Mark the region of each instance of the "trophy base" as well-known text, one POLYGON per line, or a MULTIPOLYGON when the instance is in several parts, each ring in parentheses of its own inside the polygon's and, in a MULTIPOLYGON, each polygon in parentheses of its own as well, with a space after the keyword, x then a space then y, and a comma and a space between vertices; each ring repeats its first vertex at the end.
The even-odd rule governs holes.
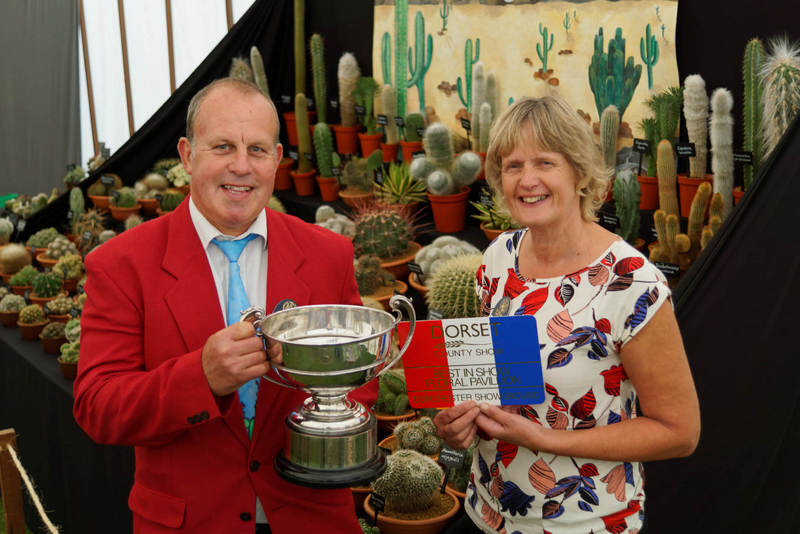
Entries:
POLYGON ((385 452, 379 448, 376 455, 367 463, 354 467, 343 469, 315 469, 298 465, 289 461, 281 450, 275 458, 274 463, 275 469, 280 476, 289 482, 302 486, 326 489, 344 488, 361 485, 366 485, 381 475, 385 468, 385 452))

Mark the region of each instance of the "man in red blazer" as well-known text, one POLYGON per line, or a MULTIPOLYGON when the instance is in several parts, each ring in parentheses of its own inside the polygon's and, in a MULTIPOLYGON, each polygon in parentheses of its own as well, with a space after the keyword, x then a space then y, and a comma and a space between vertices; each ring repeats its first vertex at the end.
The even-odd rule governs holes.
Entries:
MULTIPOLYGON (((242 271, 251 305, 262 303, 269 312, 288 300, 298 305, 339 303, 361 304, 353 274, 353 248, 348 239, 264 207, 273 189, 275 170, 282 156, 275 106, 250 83, 227 79, 215 82, 195 96, 189 107, 186 136, 177 145, 185 168, 192 176, 190 196, 173 212, 117 236, 86 256, 87 298, 83 314, 79 372, 75 384, 74 418, 96 442, 135 446, 136 478, 129 499, 136 533, 194 532, 232 534, 270 531, 256 522, 257 497, 273 533, 296 533, 299 528, 312 532, 359 533, 350 490, 317 490, 293 485, 278 477, 271 463, 283 444, 285 416, 307 395, 260 380, 251 440, 245 427, 237 388, 269 371, 266 357, 250 323, 237 322, 225 327, 227 260, 221 268, 211 236, 240 237, 252 232, 261 237, 247 244, 253 251, 242 271), (252 287, 265 288, 265 293, 253 295, 252 287)), ((368 406, 375 400, 377 385, 374 381, 351 395, 368 406)))

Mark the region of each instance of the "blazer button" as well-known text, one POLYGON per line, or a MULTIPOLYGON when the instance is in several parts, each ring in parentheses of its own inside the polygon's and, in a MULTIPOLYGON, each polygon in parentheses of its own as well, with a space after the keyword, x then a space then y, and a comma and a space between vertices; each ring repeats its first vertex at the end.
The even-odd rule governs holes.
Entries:
POLYGON ((187 418, 187 422, 191 424, 195 424, 196 422, 195 416, 190 416, 187 418))
POLYGON ((240 519, 247 522, 251 521, 252 517, 252 515, 251 514, 247 512, 244 512, 240 514, 240 519))
POLYGON ((257 461, 255 460, 251 462, 249 467, 251 472, 255 472, 259 469, 260 465, 261 464, 257 461))
POLYGON ((200 413, 200 417, 204 420, 208 420, 210 416, 208 412, 207 411, 203 411, 200 413))

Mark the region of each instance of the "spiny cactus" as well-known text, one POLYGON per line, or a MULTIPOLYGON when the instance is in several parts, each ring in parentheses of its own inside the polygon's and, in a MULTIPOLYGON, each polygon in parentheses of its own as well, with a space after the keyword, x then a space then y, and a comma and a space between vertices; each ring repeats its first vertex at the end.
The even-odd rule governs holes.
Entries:
POLYGON ((36 268, 31 265, 27 265, 23 267, 15 274, 9 279, 9 285, 14 286, 30 286, 33 279, 39 272, 36 268))
POLYGON ((761 77, 763 81, 763 114, 762 119, 764 151, 765 157, 774 149, 800 109, 800 43, 790 43, 786 37, 773 39, 769 43, 769 50, 761 70, 761 77))
POLYGON ((696 178, 704 178, 706 173, 707 159, 708 115, 708 98, 705 87, 705 82, 701 76, 697 74, 686 76, 684 83, 684 92, 683 109, 689 141, 694 144, 696 156, 690 158, 690 176, 696 178))
POLYGON ((372 190, 372 185, 373 181, 368 172, 367 165, 367 159, 355 157, 348 162, 344 166, 341 177, 341 183, 346 186, 348 191, 359 192, 368 192, 372 190))
POLYGON ((325 69, 324 46, 322 38, 320 34, 315 33, 311 35, 309 47, 312 63, 312 74, 313 88, 317 111, 317 115, 319 122, 327 123, 326 108, 327 110, 327 90, 325 69))
POLYGON ((426 295, 427 306, 442 313, 443 318, 459 318, 476 317, 480 315, 480 303, 474 289, 476 271, 482 262, 482 257, 479 253, 452 257, 441 264, 434 275, 425 282, 430 289, 426 295))
POLYGON ((306 155, 311 155, 312 153, 310 130, 308 118, 307 101, 306 97, 302 92, 295 95, 295 115, 298 143, 298 153, 299 155, 297 173, 307 173, 313 170, 313 165, 306 155))
POLYGON ((314 132, 314 145, 319 173, 320 177, 333 177, 333 137, 329 127, 325 122, 320 122, 315 125, 314 132))
POLYGON ((709 224, 703 228, 701 236, 701 250, 704 249, 721 226, 723 217, 724 203, 721 194, 715 192, 712 196, 709 206, 709 216, 708 218, 709 224))
POLYGON ((373 295, 380 287, 390 287, 394 285, 395 279, 391 273, 382 269, 380 264, 380 260, 376 255, 367 254, 359 257, 355 266, 355 275, 360 295, 373 295))
POLYGON ((10 313, 14 312, 18 312, 25 307, 26 303, 24 296, 13 294, 6 294, 0 301, 0 312, 10 313))
POLYGON ((66 185, 73 185, 77 184, 87 176, 84 170, 81 166, 75 166, 67 172, 63 179, 66 185))
POLYGON ((671 142, 665 139, 659 142, 657 149, 657 172, 658 182, 659 204, 660 208, 668 214, 673 214, 678 218, 680 213, 676 190, 676 183, 677 179, 676 174, 674 154, 671 142))
POLYGON ((75 245, 70 240, 63 236, 58 236, 48 244, 45 256, 51 259, 58 259, 67 254, 78 254, 78 251, 75 245))
POLYGON ((231 61, 231 65, 229 71, 228 76, 234 78, 254 82, 253 72, 247 59, 240 57, 234 57, 231 61))
POLYGON ((52 271, 50 272, 39 273, 32 279, 31 283, 34 294, 38 297, 44 298, 53 297, 60 293, 63 283, 60 275, 52 271))
POLYGON ((722 195, 724 203, 723 219, 729 215, 733 207, 733 185, 734 175, 733 152, 733 131, 734 121, 731 111, 733 104, 733 97, 730 91, 724 88, 717 88, 712 94, 711 100, 710 135, 712 156, 711 165, 714 176, 713 184, 714 192, 722 195))
POLYGON ((36 324, 45 321, 45 316, 43 310, 39 305, 32 304, 22 308, 19 313, 19 322, 22 324, 36 324))
POLYGON ((425 283, 427 278, 435 274, 445 261, 455 256, 480 254, 480 250, 470 243, 450 235, 444 235, 433 240, 430 244, 425 246, 420 249, 415 257, 415 261, 420 267, 423 273, 420 278, 420 282, 425 283))
POLYGON ((68 314, 74 305, 73 299, 63 293, 54 299, 46 303, 45 306, 49 313, 53 314, 62 315, 68 314))
POLYGON ((60 360, 65 363, 77 363, 79 358, 80 348, 80 341, 62 344, 60 348, 61 353, 60 360))
POLYGON ((476 151, 484 151, 479 148, 480 143, 479 140, 482 135, 481 125, 479 119, 479 114, 481 106, 486 100, 486 77, 483 62, 479 61, 472 66, 472 89, 471 93, 472 97, 471 131, 476 151))
POLYGON ((760 39, 754 37, 747 43, 743 61, 744 97, 743 114, 744 150, 752 153, 752 165, 743 167, 743 190, 749 189, 755 174, 760 166, 763 152, 763 145, 761 128, 763 108, 762 96, 763 92, 763 83, 760 74, 764 62, 766 51, 760 39))
POLYGON ((426 156, 422 158, 416 158, 410 168, 410 172, 413 177, 425 181, 430 195, 451 195, 460 192, 461 188, 474 182, 480 170, 481 160, 474 152, 466 151, 454 159, 452 137, 448 128, 443 123, 434 123, 425 130, 424 141, 426 156))
POLYGON ((480 105, 478 119, 476 123, 478 126, 478 133, 474 133, 477 151, 483 153, 488 150, 490 128, 493 120, 493 114, 491 106, 488 102, 484 102, 480 105))
POLYGON ((125 219, 124 224, 124 228, 126 231, 131 229, 140 224, 143 223, 143 219, 139 214, 134 213, 125 219))
POLYGON ((33 248, 46 248, 50 243, 52 241, 61 235, 54 227, 49 227, 38 231, 31 235, 27 241, 26 245, 33 248))
POLYGON ((441 482, 443 474, 442 470, 434 460, 416 451, 403 449, 395 452, 386 459, 386 469, 382 475, 371 484, 374 491, 384 497, 392 508, 402 512, 412 512, 425 510, 430 507, 441 482))
POLYGON ((395 92, 391 85, 386 84, 381 89, 381 94, 382 112, 387 118, 388 123, 384 125, 385 141, 388 144, 395 144, 399 142, 399 131, 398 127, 394 121, 394 118, 397 114, 397 108, 395 96, 395 92))
POLYGON ((410 113, 405 117, 403 131, 405 141, 409 142, 420 141, 422 138, 420 134, 425 128, 425 117, 420 113, 410 113))
MULTIPOLYGON (((357 79, 354 89, 351 92, 351 98, 353 109, 353 113, 357 119, 365 128, 368 135, 374 135, 376 132, 376 119, 374 111, 374 99, 377 88, 377 84, 372 77, 362 76, 357 79), (364 108, 364 113, 359 115, 355 112, 355 104, 364 108)), ((340 87, 340 102, 342 98, 341 93, 342 89, 340 87)))
POLYGON ((253 74, 253 81, 267 98, 271 98, 262 56, 260 52, 256 46, 252 46, 250 50, 250 63, 253 74))
POLYGON ((64 336, 65 323, 56 321, 57 322, 50 322, 45 326, 39 336, 44 339, 53 339, 65 337, 64 336))
POLYGON ((65 335, 68 341, 72 343, 80 340, 80 321, 79 317, 74 319, 70 319, 66 324, 65 329, 65 335))
POLYGON ((613 170, 616 166, 616 150, 620 121, 620 115, 618 110, 615 105, 610 105, 603 110, 600 119, 600 129, 601 147, 606 166, 613 170))
POLYGON ((70 210, 72 214, 71 224, 75 223, 85 211, 85 201, 83 193, 80 188, 75 187, 70 191, 69 202, 70 210))
POLYGON ((87 252, 96 245, 99 234, 104 230, 105 219, 102 213, 96 209, 90 209, 83 214, 79 218, 72 226, 72 233, 78 237, 78 247, 83 253, 87 252))
POLYGON ((384 259, 396 258, 404 253, 408 248, 414 232, 413 218, 404 207, 400 206, 381 203, 359 206, 354 212, 355 232, 353 240, 356 255, 372 254, 384 259))
POLYGON ((135 207, 137 203, 137 198, 134 189, 129 187, 122 187, 113 194, 110 200, 111 205, 123 208, 128 208, 135 207))
POLYGON ((169 169, 166 174, 166 178, 172 186, 178 188, 190 184, 191 180, 191 176, 185 169, 180 162, 169 169))
POLYGON ((401 370, 391 370, 380 376, 378 395, 375 407, 377 412, 395 415, 402 415, 409 409, 408 394, 404 375, 401 370))
POLYGON ((639 206, 641 194, 641 187, 632 170, 623 170, 618 173, 614 182, 613 189, 613 194, 616 213, 620 223, 619 233, 627 242, 633 245, 638 237, 640 222, 640 217, 639 206))
POLYGON ((688 222, 686 238, 690 244, 690 250, 679 250, 680 253, 688 254, 691 261, 694 261, 701 249, 701 242, 703 226, 703 221, 705 216, 705 212, 712 194, 712 188, 710 184, 704 181, 699 185, 692 201, 688 222))
POLYGON ((160 202, 160 209, 165 212, 173 211, 185 198, 185 194, 181 191, 177 189, 170 189, 162 194, 160 202))
POLYGON ((433 455, 438 453, 441 447, 442 441, 437 434, 435 426, 429 417, 423 417, 413 421, 398 424, 393 431, 393 435, 397 438, 398 448, 415 450, 427 455, 433 455))
MULTIPOLYGON (((346 51, 339 59, 337 71, 337 77, 339 93, 339 110, 342 126, 353 126, 358 123, 356 115, 353 93, 360 76, 360 70, 354 54, 346 51)), ((370 108, 374 92, 373 88, 373 93, 369 95, 370 108)))

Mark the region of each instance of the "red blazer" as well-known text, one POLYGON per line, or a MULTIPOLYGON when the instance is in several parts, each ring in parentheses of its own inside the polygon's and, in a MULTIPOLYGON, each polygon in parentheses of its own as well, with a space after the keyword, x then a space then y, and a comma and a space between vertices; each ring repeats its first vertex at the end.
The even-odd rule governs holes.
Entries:
MULTIPOLYGON (((74 384, 74 414, 78 423, 96 442, 135 446, 136 465, 135 482, 129 497, 136 533, 191 532, 253 534, 256 494, 260 498, 274 534, 295 533, 299 527, 311 532, 360 533, 350 490, 317 490, 294 485, 279 478, 271 463, 283 445, 285 418, 307 395, 261 380, 252 442, 246 434, 237 393, 219 399, 211 393, 201 368, 201 350, 208 336, 225 326, 210 267, 189 215, 187 200, 172 213, 141 225, 110 240, 86 257, 87 281, 78 376, 74 384)), ((292 298, 298 305, 339 303, 360 304, 353 271, 353 248, 348 239, 293 217, 267 209, 268 261, 266 311, 271 312, 279 301, 292 298)), ((351 395, 370 407, 378 393, 376 380, 351 395)))

